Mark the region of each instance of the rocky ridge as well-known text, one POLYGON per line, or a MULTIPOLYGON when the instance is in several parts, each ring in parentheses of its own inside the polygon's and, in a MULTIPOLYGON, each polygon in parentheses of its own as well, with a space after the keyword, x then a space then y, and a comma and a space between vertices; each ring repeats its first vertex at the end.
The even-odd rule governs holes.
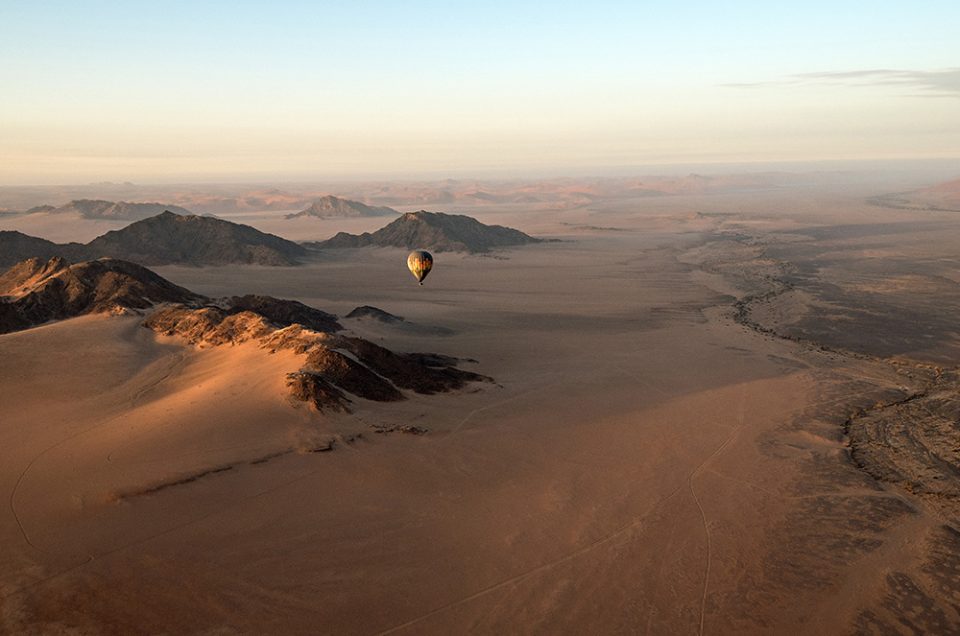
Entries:
POLYGON ((337 317, 295 301, 255 295, 210 299, 175 285, 142 266, 112 258, 69 265, 58 257, 47 261, 33 258, 18 264, 0 276, 0 333, 12 332, 54 320, 60 320, 92 313, 144 314, 143 326, 161 335, 180 337, 191 345, 202 347, 233 345, 254 341, 270 353, 286 349, 305 356, 304 366, 287 377, 292 398, 310 403, 317 409, 349 412, 353 397, 379 401, 397 401, 406 399, 405 391, 428 394, 457 390, 474 381, 490 381, 487 377, 455 368, 459 360, 435 354, 397 353, 358 337, 345 335, 337 317))

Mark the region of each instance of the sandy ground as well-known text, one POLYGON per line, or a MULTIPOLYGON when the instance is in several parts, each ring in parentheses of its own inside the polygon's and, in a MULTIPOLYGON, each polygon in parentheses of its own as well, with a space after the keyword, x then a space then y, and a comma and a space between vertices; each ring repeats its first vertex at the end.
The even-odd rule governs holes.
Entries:
MULTIPOLYGON (((848 335, 828 350, 800 342, 827 278, 849 270, 830 254, 895 249, 869 233, 833 244, 810 227, 905 222, 907 211, 876 208, 849 194, 770 193, 628 202, 524 217, 509 209, 475 213, 480 218, 563 240, 489 256, 438 255, 434 271, 421 289, 403 268, 401 250, 337 250, 302 268, 159 268, 172 281, 204 294, 264 293, 295 298, 340 315, 366 303, 407 318, 407 326, 345 320, 350 329, 396 350, 431 351, 474 359, 463 366, 497 379, 456 393, 385 404, 358 401, 354 415, 323 416, 286 400, 282 377, 300 364, 293 354, 267 355, 253 345, 197 350, 154 336, 131 318, 86 317, 0 337, 0 483, 8 504, 0 513, 0 630, 9 632, 152 633, 520 633, 781 634, 949 632, 959 630, 960 565, 943 555, 955 554, 950 515, 851 461, 844 425, 853 410, 901 392, 910 382, 882 359, 886 352, 845 353, 871 343, 848 335), (736 320, 734 300, 766 292, 777 276, 814 271, 785 294, 750 307, 753 322, 797 333, 766 333, 736 320), (428 435, 376 434, 374 423, 427 427, 428 435)), ((900 254, 916 263, 932 243, 946 254, 960 224, 943 214, 925 219, 940 225, 900 254)), ((848 284, 867 294, 888 277, 859 271, 848 284)), ((899 342, 895 355, 922 360, 935 346, 899 342)), ((958 270, 941 262, 936 281, 958 270)))

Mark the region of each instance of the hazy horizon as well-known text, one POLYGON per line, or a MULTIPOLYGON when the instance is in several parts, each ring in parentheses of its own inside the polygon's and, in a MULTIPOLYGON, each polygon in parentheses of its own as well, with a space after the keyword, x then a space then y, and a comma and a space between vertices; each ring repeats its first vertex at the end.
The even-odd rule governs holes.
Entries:
POLYGON ((960 72, 953 26, 960 20, 960 6, 934 1, 906 12, 890 3, 862 12, 853 2, 813 3, 797 9, 749 2, 721 9, 702 1, 655 7, 617 2, 545 7, 533 2, 459 7, 424 1, 401 4, 374 2, 349 6, 293 2, 269 7, 253 3, 209 4, 85 3, 0 3, 0 81, 7 97, 0 105, 0 184, 17 185, 108 181, 175 182, 299 181, 501 175, 548 176, 595 174, 658 166, 950 159, 960 156, 960 72))
POLYGON ((135 179, 61 179, 53 178, 19 182, 0 182, 0 188, 8 189, 31 188, 66 188, 132 186, 157 187, 197 187, 202 186, 282 188, 315 187, 356 184, 434 184, 446 181, 469 182, 536 182, 543 181, 677 177, 697 174, 708 177, 770 173, 805 175, 847 173, 852 177, 858 174, 882 179, 891 175, 908 176, 922 182, 953 179, 958 173, 959 156, 950 158, 899 159, 782 161, 653 164, 602 168, 572 167, 567 169, 517 171, 508 169, 482 171, 466 169, 416 173, 362 173, 347 175, 316 173, 309 175, 232 175, 228 178, 220 178, 216 175, 184 175, 180 178, 152 178, 148 175, 135 179))

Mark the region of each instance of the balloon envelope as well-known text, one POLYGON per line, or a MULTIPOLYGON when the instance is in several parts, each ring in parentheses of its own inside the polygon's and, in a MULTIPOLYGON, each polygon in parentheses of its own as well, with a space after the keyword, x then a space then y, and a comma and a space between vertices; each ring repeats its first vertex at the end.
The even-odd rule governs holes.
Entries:
POLYGON ((408 255, 407 261, 407 265, 412 274, 421 284, 432 268, 433 264, 433 258, 431 254, 422 250, 415 250, 408 255))

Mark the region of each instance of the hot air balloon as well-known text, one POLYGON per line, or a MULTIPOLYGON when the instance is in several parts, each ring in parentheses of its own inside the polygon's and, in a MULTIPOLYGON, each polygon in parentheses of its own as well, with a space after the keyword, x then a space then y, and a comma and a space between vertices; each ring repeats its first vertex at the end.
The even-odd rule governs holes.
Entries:
POLYGON ((410 271, 422 286, 424 279, 432 269, 433 263, 433 258, 431 254, 422 250, 415 250, 408 255, 407 261, 407 265, 410 271))

